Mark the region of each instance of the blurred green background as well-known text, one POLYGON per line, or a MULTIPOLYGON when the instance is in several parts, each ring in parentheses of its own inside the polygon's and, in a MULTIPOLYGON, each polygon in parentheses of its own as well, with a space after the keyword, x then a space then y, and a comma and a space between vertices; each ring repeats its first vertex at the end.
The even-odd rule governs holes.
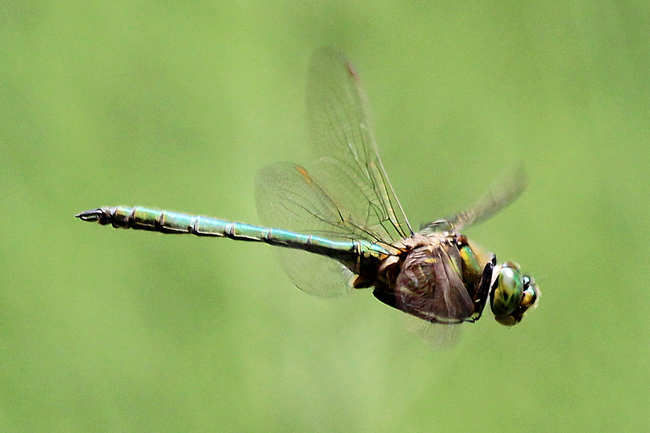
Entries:
POLYGON ((168 431, 393 432, 524 431, 647 431, 650 427, 649 167, 650 163, 650 3, 636 1, 510 2, 356 1, 155 2, 114 0, 110 2, 1 2, 0 16, 0 432, 168 431), (303 91, 310 54, 323 44, 343 50, 364 78, 383 162, 414 226, 464 208, 514 161, 524 160, 531 186, 511 208, 467 234, 503 259, 513 258, 536 277, 544 293, 539 308, 512 330, 500 326, 489 317, 466 327, 456 348, 446 352, 433 352, 404 329, 400 314, 376 301, 367 290, 336 300, 317 299, 296 289, 278 267, 270 246, 115 230, 78 222, 72 214, 102 205, 144 205, 257 223, 253 181, 258 168, 275 161, 307 162, 303 91))

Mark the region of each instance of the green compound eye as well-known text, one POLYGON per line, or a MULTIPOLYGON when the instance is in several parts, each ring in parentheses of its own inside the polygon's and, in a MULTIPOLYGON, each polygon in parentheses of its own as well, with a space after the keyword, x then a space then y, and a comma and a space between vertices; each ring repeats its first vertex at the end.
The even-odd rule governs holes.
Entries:
POLYGON ((491 301, 491 307, 495 316, 495 320, 505 326, 512 326, 520 322, 527 311, 532 308, 536 307, 541 293, 534 279, 529 274, 522 274, 520 267, 515 263, 511 262, 507 262, 502 265, 498 275, 492 286, 491 301))
POLYGON ((513 325, 517 323, 511 315, 521 304, 524 296, 524 292, 527 288, 524 283, 524 277, 518 265, 511 262, 507 262, 502 265, 497 278, 494 284, 491 299, 491 309, 497 321, 507 326, 513 325))

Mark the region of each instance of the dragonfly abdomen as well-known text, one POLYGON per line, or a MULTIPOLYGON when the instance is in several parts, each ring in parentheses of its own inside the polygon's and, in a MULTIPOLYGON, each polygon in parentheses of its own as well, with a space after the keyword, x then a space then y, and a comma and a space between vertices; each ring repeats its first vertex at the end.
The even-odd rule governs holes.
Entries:
POLYGON ((376 256, 391 254, 385 248, 364 240, 336 241, 308 234, 303 234, 275 228, 270 228, 223 220, 209 217, 157 210, 141 207, 133 207, 117 206, 99 208, 79 213, 76 217, 89 222, 96 222, 102 225, 111 225, 115 228, 154 231, 169 234, 188 234, 199 236, 225 237, 242 241, 263 242, 271 245, 303 250, 313 253, 330 257, 346 264, 358 262, 358 257, 367 255, 376 256))
POLYGON ((102 225, 110 225, 114 228, 154 231, 169 234, 191 234, 199 236, 225 236, 225 231, 228 222, 214 219, 167 211, 156 210, 140 207, 133 207, 117 206, 115 207, 104 207, 79 213, 76 217, 89 222, 96 222, 102 225), (205 230, 206 223, 202 223, 202 219, 212 220, 224 224, 210 224, 210 230, 205 230))

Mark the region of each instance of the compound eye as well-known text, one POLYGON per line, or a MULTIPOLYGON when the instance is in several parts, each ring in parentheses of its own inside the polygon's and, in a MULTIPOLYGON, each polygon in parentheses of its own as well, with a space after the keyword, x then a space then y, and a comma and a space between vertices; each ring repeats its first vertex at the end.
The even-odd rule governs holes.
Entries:
POLYGON ((516 310, 521 304, 524 296, 525 286, 530 284, 529 278, 522 276, 519 266, 511 262, 507 262, 502 265, 497 278, 493 286, 493 291, 491 299, 491 308, 498 322, 500 317, 508 316, 516 310))

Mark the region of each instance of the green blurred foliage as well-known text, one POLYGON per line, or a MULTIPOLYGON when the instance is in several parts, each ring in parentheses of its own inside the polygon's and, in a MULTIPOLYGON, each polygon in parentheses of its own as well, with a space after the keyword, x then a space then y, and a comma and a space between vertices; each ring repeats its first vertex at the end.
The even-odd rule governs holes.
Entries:
POLYGON ((644 2, 581 1, 548 3, 384 1, 232 2, 2 2, 0 15, 0 430, 13 432, 168 431, 390 432, 395 431, 646 431, 650 426, 650 299, 647 274, 650 263, 649 209, 650 119, 650 5, 644 2), (281 159, 305 162, 304 86, 310 52, 325 44, 345 51, 365 79, 383 162, 414 226, 464 207, 516 160, 525 161, 531 187, 515 205, 467 234, 505 259, 515 259, 538 279, 543 292, 540 307, 514 329, 507 330, 488 318, 466 328, 459 345, 449 352, 433 352, 403 329, 400 314, 375 301, 367 290, 343 299, 323 300, 299 292, 277 267, 270 247, 228 241, 120 231, 83 224, 72 217, 76 212, 103 205, 145 205, 257 223, 252 183, 257 169, 281 159))

